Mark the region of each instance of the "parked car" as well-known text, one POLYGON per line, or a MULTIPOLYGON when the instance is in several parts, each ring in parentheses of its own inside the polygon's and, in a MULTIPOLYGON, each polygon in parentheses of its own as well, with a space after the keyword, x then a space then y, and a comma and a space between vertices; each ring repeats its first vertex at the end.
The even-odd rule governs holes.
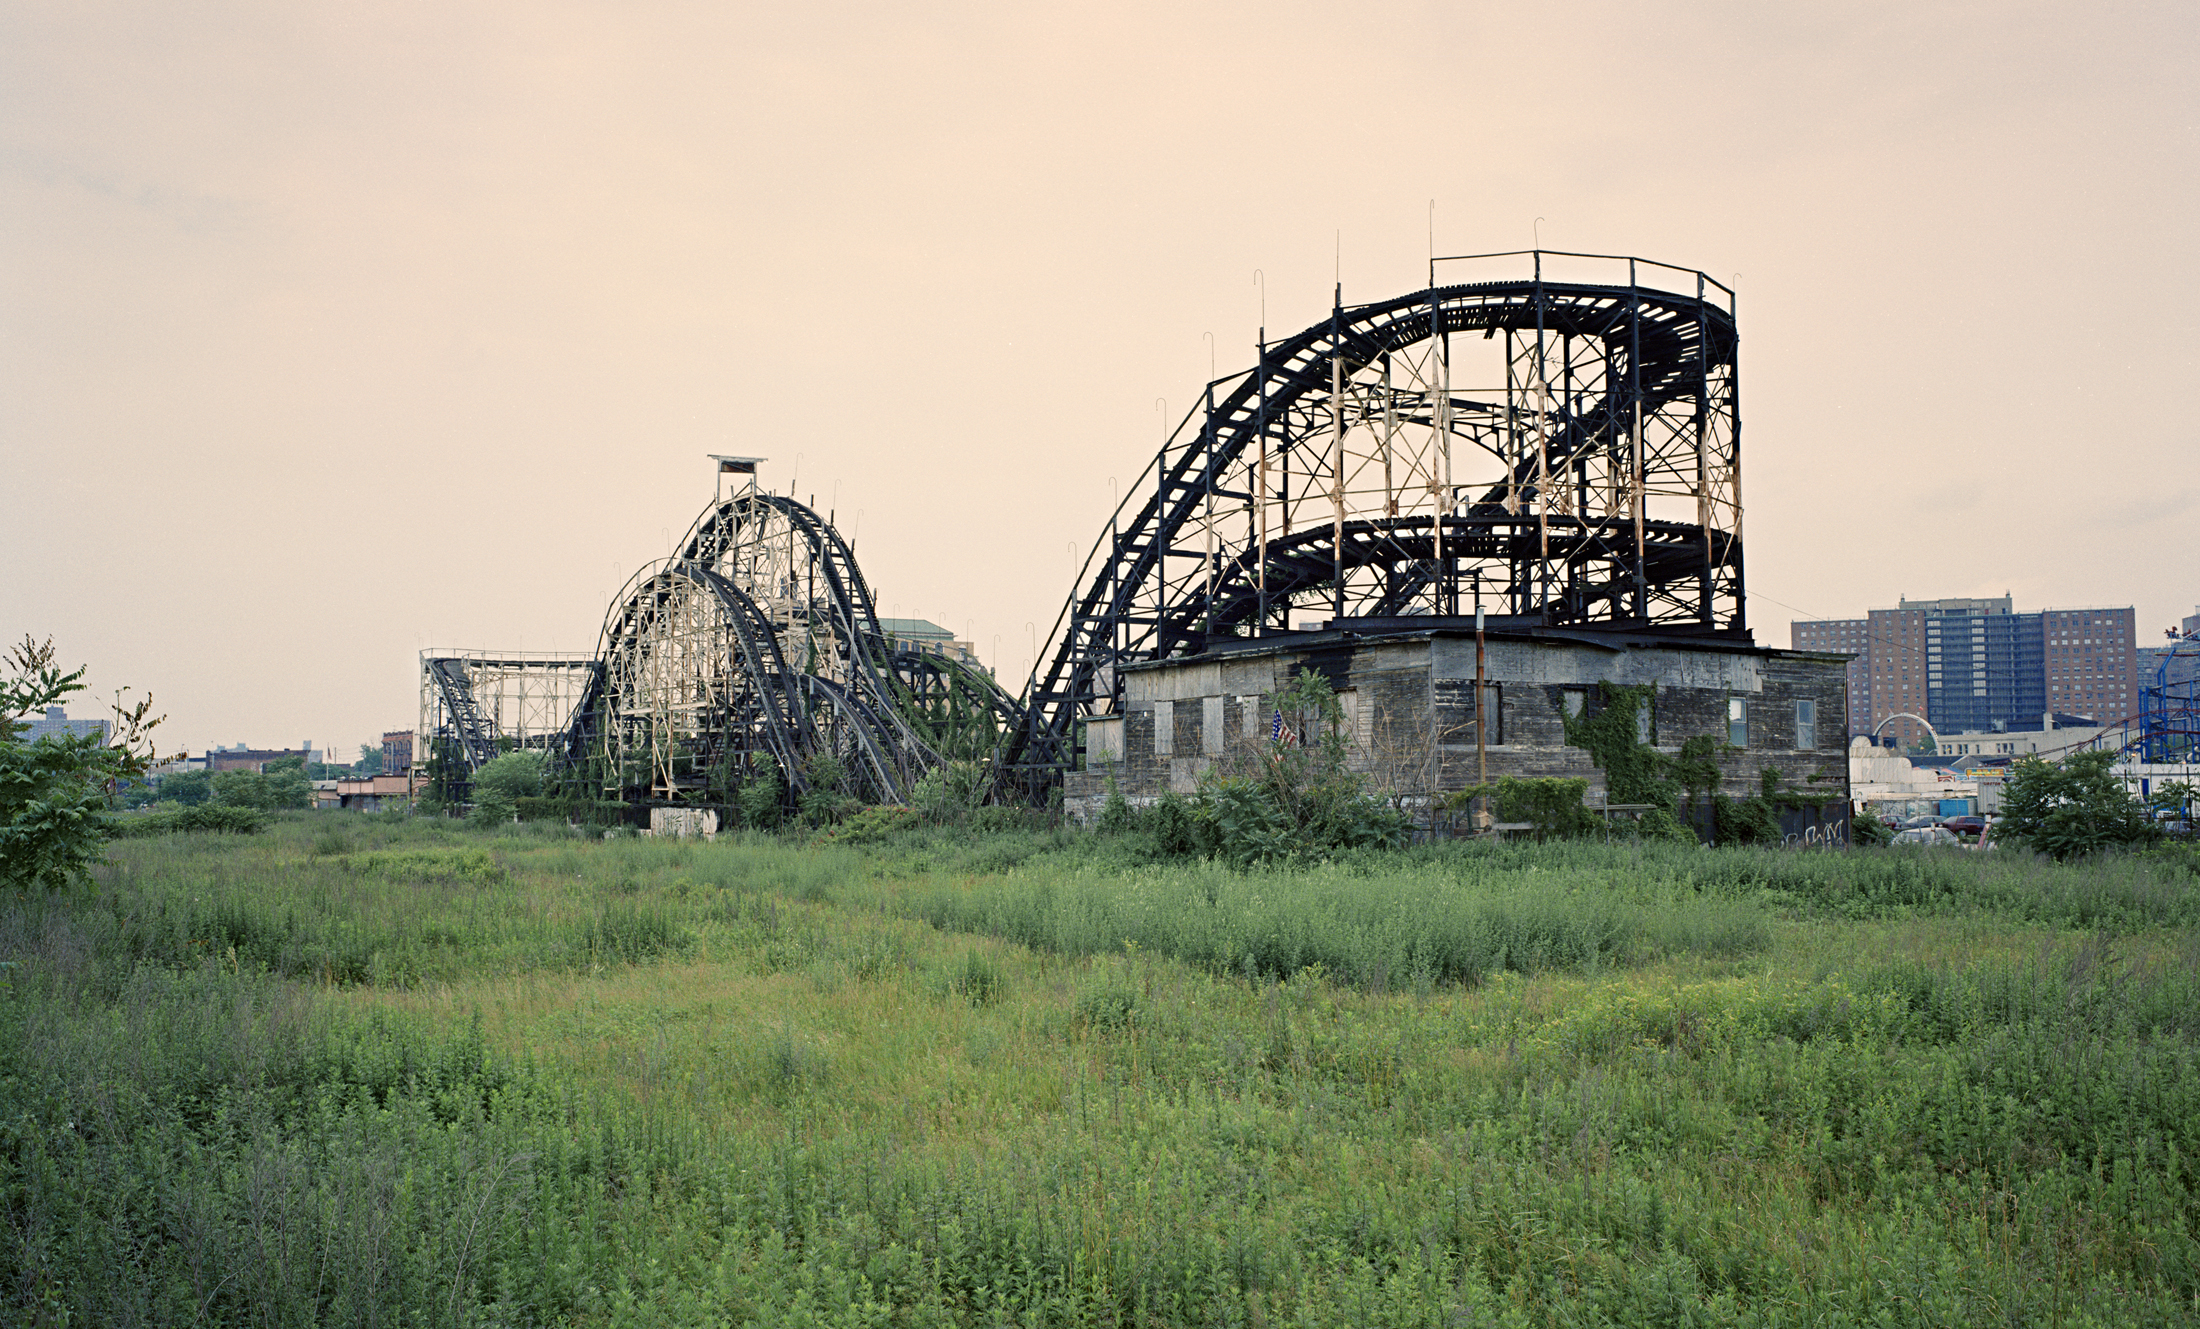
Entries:
POLYGON ((1896 834, 1893 843, 1898 844, 1960 846, 1962 842, 1958 836, 1941 825, 1932 825, 1903 830, 1896 834))
POLYGON ((1899 828, 1903 830, 1911 830, 1936 827, 1940 825, 1942 821, 1940 817, 1928 814, 1909 816, 1898 823, 1899 828))
POLYGON ((1965 815, 1946 819, 1941 824, 1948 830, 1962 836, 1977 836, 1983 834, 1989 823, 1985 817, 1977 815, 1965 815))

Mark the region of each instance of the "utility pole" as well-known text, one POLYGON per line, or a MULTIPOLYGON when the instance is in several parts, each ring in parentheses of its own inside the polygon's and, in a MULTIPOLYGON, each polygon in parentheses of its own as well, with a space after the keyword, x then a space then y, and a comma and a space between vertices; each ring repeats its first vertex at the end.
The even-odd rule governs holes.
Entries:
POLYGON ((1486 744, 1487 726, 1486 693, 1486 645, 1484 612, 1480 600, 1479 576, 1475 581, 1476 606, 1475 611, 1476 655, 1475 718, 1478 773, 1476 782, 1485 789, 1478 797, 1474 815, 1476 834, 1487 834, 1492 820, 1489 808, 1486 744))

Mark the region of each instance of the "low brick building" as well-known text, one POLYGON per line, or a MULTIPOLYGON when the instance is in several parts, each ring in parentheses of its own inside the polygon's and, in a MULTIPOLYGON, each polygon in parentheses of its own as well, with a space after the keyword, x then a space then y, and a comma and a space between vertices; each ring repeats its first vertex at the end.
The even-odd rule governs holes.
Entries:
POLYGON ((341 778, 333 782, 337 806, 346 810, 372 811, 401 803, 412 797, 411 781, 408 772, 355 778, 341 778))
MULTIPOLYGON (((1113 781, 1134 802, 1150 802, 1166 790, 1191 792, 1204 772, 1236 748, 1268 741, 1277 721, 1272 697, 1302 670, 1323 674, 1342 703, 1347 763, 1379 790, 1401 792, 1411 804, 1477 783, 1475 635, 1471 626, 1371 626, 1221 642, 1201 655, 1125 666, 1120 714, 1088 718, 1085 768, 1066 776, 1065 804, 1074 817, 1096 816, 1113 781)), ((1605 803, 1605 775, 1587 750, 1568 744, 1564 716, 1596 713, 1605 704, 1601 683, 1652 687, 1650 706, 1637 717, 1638 740, 1670 754, 1699 734, 1718 737, 1722 792, 1737 798, 1761 793, 1763 770, 1776 770, 1784 787, 1825 791, 1826 809, 1803 818, 1824 832, 1847 816, 1846 656, 1775 649, 1735 641, 1584 629, 1507 625, 1486 632, 1487 766, 1489 776, 1585 778, 1591 806, 1605 803)))

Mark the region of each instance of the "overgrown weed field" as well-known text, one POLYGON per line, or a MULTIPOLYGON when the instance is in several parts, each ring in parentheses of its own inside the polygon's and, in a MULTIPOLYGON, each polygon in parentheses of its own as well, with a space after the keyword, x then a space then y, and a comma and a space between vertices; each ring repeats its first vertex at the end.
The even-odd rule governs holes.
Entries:
POLYGON ((2015 853, 1716 851, 1592 844, 1449 846, 1267 872, 1154 861, 1131 844, 1066 831, 904 832, 871 842, 582 840, 567 832, 303 813, 254 838, 190 835, 120 841, 88 890, 0 902, 0 1289, 13 1322, 118 1325, 1772 1325, 2173 1324, 2200 1318, 2200 883, 2127 859, 2062 867, 2015 853))

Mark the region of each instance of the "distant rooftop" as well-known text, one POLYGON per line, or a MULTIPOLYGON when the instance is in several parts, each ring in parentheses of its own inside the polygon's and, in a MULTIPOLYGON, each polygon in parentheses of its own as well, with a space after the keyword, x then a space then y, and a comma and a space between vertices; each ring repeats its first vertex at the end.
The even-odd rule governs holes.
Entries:
POLYGON ((949 630, 928 620, 901 618, 880 618, 882 629, 889 636, 912 639, 949 641, 954 640, 954 634, 949 630))
POLYGON ((104 740, 110 728, 109 722, 104 720, 70 720, 61 706, 46 706, 43 719, 29 721, 23 735, 23 741, 34 742, 48 734, 71 736, 95 734, 104 740))
POLYGON ((1927 600, 1911 600, 1905 597, 1899 600, 1900 610, 1923 610, 1930 616, 1965 617, 1991 615, 2009 615, 2013 613, 2013 597, 2007 594, 1997 598, 1958 598, 1927 600))

